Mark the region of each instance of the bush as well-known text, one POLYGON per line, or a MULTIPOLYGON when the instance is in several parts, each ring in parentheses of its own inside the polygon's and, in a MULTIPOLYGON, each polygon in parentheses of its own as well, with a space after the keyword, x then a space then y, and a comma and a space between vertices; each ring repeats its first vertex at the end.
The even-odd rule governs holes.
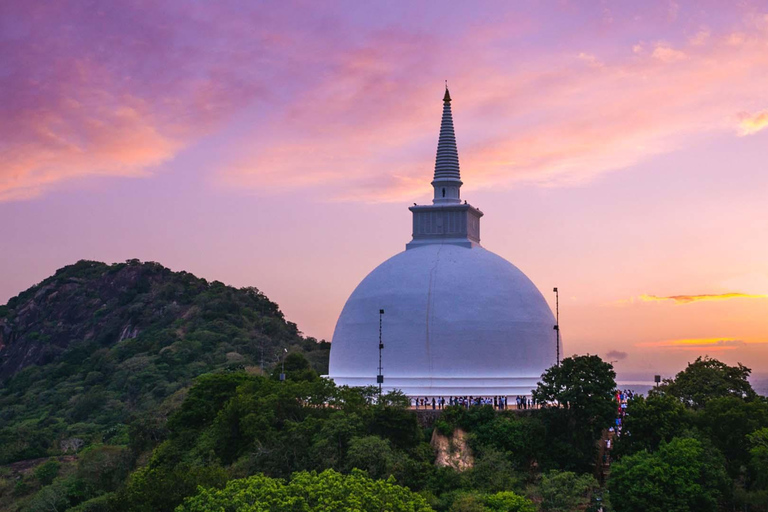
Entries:
POLYGON ((13 492, 14 496, 21 496, 25 495, 29 493, 31 489, 30 485, 23 479, 19 479, 14 486, 13 492))
POLYGON ((366 471, 371 478, 377 479, 381 479, 389 476, 394 459, 393 451, 389 443, 385 440, 375 436, 355 437, 350 441, 347 456, 347 466, 350 470, 354 468, 366 471))
POLYGON ((67 510, 70 504, 68 494, 68 489, 58 481, 52 485, 49 485, 43 488, 32 497, 26 509, 30 512, 44 512, 60 510, 67 510))
POLYGON ((598 484, 592 475, 586 474, 580 475, 566 471, 549 471, 543 475, 538 489, 541 499, 541 507, 544 512, 570 512, 586 505, 589 501, 591 492, 597 488, 598 484))
POLYGON ((690 438, 675 438, 668 443, 662 443, 656 452, 641 451, 634 455, 628 456, 613 464, 608 486, 612 498, 612 504, 617 512, 716 512, 719 507, 719 500, 729 483, 721 457, 711 448, 707 450, 699 440, 690 438))
POLYGON ((536 507, 533 502, 510 491, 505 491, 493 494, 485 494, 474 492, 455 493, 448 497, 452 500, 449 508, 449 512, 536 512, 536 507))
POLYGON ((75 507, 68 509, 68 512, 112 512, 114 509, 114 505, 113 501, 115 497, 115 493, 109 493, 104 495, 91 499, 75 507))
POLYGON ((536 507, 531 501, 510 491, 504 491, 498 493, 486 496, 484 501, 489 510, 503 512, 536 512, 536 507))
POLYGON ((200 489, 197 495, 187 499, 177 508, 177 512, 208 512, 230 510, 247 510, 251 512, 267 512, 277 510, 328 511, 377 511, 386 510, 408 512, 432 512, 424 498, 406 488, 394 484, 394 479, 374 481, 360 471, 354 471, 349 475, 343 475, 332 470, 327 470, 319 474, 315 472, 296 472, 289 482, 260 475, 230 481, 223 490, 200 489))
POLYGON ((60 469, 60 463, 54 459, 50 459, 36 468, 34 472, 35 476, 42 486, 45 486, 51 484, 58 474, 60 469))
POLYGON ((492 449, 484 451, 476 460, 474 467, 469 473, 469 477, 472 484, 473 489, 493 492, 506 490, 514 486, 517 482, 517 478, 512 466, 503 453, 492 449))

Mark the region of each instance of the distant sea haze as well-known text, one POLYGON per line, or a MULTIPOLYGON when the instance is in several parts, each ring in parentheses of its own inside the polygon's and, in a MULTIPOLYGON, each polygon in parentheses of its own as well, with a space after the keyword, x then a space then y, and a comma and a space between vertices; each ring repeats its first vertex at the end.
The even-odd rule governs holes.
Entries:
MULTIPOLYGON (((622 390, 631 390, 636 393, 647 395, 648 391, 654 387, 654 375, 628 374, 619 374, 617 377, 617 387, 622 390)), ((752 374, 749 380, 753 388, 759 395, 768 396, 768 373, 752 374)), ((662 379, 675 377, 673 375, 667 375, 661 374, 662 379)))
POLYGON ((760 374, 754 376, 750 378, 750 382, 757 393, 763 396, 768 396, 768 374, 760 374))

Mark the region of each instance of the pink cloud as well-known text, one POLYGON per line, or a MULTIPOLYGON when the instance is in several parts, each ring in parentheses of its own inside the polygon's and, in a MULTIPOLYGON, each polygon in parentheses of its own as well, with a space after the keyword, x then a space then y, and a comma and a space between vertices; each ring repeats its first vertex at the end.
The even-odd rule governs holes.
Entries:
POLYGON ((599 68, 605 66, 595 55, 582 52, 578 54, 578 58, 584 61, 593 67, 599 68))
POLYGON ((58 182, 96 175, 143 176, 210 131, 264 91, 261 81, 245 63, 253 63, 259 50, 279 44, 268 39, 268 31, 254 31, 244 19, 242 26, 222 20, 223 11, 170 3, 160 10, 142 2, 90 5, 63 2, 51 3, 16 2, 3 4, 1 16, 4 26, 0 40, 3 100, 0 111, 0 200, 35 197, 58 182), (219 52, 216 43, 228 47, 230 40, 246 36, 255 39, 255 44, 219 52))
POLYGON ((180 142, 163 128, 149 111, 143 100, 126 95, 115 97, 108 90, 90 89, 85 93, 82 89, 76 93, 62 90, 59 98, 49 98, 50 104, 20 111, 8 112, 8 130, 3 132, 0 147, 0 200, 29 198, 37 195, 46 187, 54 183, 86 175, 140 176, 146 174, 146 169, 170 158, 179 148, 180 142))
MULTIPOLYGON (((95 175, 146 176, 206 135, 240 122, 212 164, 216 184, 263 194, 312 187, 329 200, 407 200, 428 190, 439 121, 442 78, 450 78, 461 162, 467 188, 513 186, 523 180, 547 186, 571 186, 718 132, 748 129, 737 113, 754 108, 768 76, 768 29, 760 13, 725 29, 698 23, 690 36, 664 38, 670 43, 642 43, 662 39, 655 36, 617 43, 613 36, 629 26, 637 31, 637 13, 565 6, 563 16, 591 16, 584 30, 563 35, 577 51, 547 44, 529 45, 526 39, 553 30, 542 12, 505 12, 493 19, 459 23, 461 11, 440 24, 453 24, 450 30, 428 30, 425 23, 378 22, 375 12, 362 21, 345 11, 317 11, 305 3, 298 18, 293 4, 272 4, 267 10, 234 1, 211 4, 166 3, 162 10, 148 3, 104 4, 98 9, 62 3, 32 5, 24 2, 3 5, 0 42, 5 100, 0 109, 0 200, 35 196, 61 182, 95 175)), ((659 3, 647 25, 680 23, 688 11, 686 5, 659 3)), ((752 122, 751 134, 762 128, 760 114, 752 122)))
POLYGON ((706 43, 711 35, 710 29, 703 28, 696 33, 689 41, 691 45, 698 46, 706 44, 706 43))
POLYGON ((663 44, 658 44, 655 48, 652 54, 653 58, 655 58, 661 61, 666 63, 670 63, 677 62, 683 60, 687 57, 685 53, 679 50, 675 49, 663 44))
MULTIPOLYGON (((525 56, 489 43, 487 35, 468 35, 456 42, 467 52, 430 55, 429 59, 414 50, 421 41, 409 41, 400 34, 385 34, 368 40, 367 45, 340 56, 339 66, 297 101, 289 116, 271 121, 272 136, 263 137, 255 151, 235 156, 220 172, 222 183, 263 192, 310 185, 323 189, 328 199, 375 201, 407 200, 427 191, 440 116, 440 84, 434 69, 460 69, 451 78, 459 152, 466 188, 511 186, 524 180, 548 186, 567 186, 586 182, 603 173, 624 168, 661 153, 674 150, 713 134, 733 132, 735 114, 764 95, 763 85, 768 79, 768 31, 754 30, 735 47, 730 31, 681 43, 680 49, 658 43, 653 52, 634 54, 631 44, 622 52, 568 54, 545 52, 525 56), (490 44, 496 51, 483 53, 482 47, 490 44)), ((433 40, 429 47, 440 47, 440 40, 433 40)))

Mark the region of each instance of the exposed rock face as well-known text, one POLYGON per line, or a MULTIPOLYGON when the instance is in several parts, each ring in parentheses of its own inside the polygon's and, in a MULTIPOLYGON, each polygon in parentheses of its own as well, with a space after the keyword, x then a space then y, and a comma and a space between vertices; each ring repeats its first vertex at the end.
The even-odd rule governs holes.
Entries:
POLYGON ((461 429, 456 429, 449 438, 435 429, 432 436, 431 445, 436 450, 436 455, 435 464, 440 467, 450 467, 460 472, 474 467, 474 457, 468 444, 466 432, 461 429))
POLYGON ((79 438, 71 438, 67 439, 60 440, 60 450, 64 453, 72 452, 74 453, 84 446, 84 440, 79 438))

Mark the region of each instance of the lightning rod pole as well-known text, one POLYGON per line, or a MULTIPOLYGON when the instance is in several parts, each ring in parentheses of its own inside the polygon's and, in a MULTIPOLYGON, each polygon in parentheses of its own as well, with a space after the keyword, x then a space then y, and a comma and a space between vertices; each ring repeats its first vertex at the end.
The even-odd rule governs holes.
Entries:
POLYGON ((381 400, 382 389, 383 379, 382 355, 382 351, 384 347, 382 340, 382 318, 384 313, 384 309, 380 309, 379 312, 379 359, 377 381, 379 388, 379 400, 381 400))
POLYGON ((558 367, 560 363, 560 338, 559 315, 559 294, 558 289, 556 286, 553 290, 556 295, 556 323, 554 329, 556 332, 556 363, 558 367))

